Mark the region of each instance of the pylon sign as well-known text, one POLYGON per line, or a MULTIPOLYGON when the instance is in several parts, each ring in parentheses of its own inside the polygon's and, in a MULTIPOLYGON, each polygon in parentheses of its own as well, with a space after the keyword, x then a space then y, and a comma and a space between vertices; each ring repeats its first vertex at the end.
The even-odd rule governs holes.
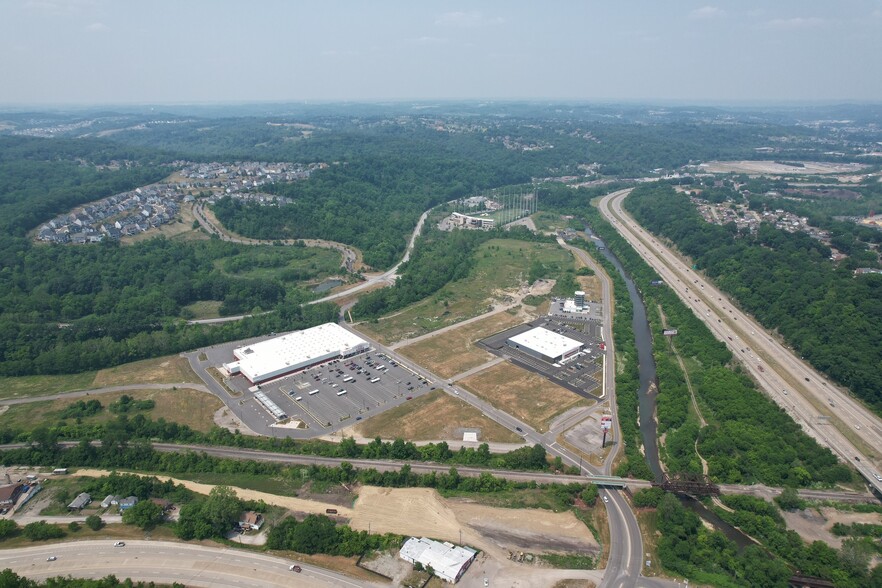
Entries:
POLYGON ((608 432, 612 427, 612 415, 603 415, 601 419, 601 429, 608 432))

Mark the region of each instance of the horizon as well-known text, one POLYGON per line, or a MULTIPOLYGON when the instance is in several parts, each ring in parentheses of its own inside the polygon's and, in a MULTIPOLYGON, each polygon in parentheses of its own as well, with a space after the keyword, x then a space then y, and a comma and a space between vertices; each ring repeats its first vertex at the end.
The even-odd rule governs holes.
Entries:
POLYGON ((98 0, 21 0, 0 5, 0 21, 7 25, 0 39, 0 75, 6 82, 0 92, 0 105, 50 107, 164 105, 459 101, 640 103, 700 105, 874 103, 882 100, 882 62, 866 57, 882 53, 882 0, 845 0, 839 3, 784 1, 769 7, 757 0, 678 3, 671 6, 567 2, 546 8, 526 2, 489 1, 464 6, 436 1, 414 4, 396 0, 373 5, 307 1, 296 4, 267 0, 246 7, 235 0, 197 0, 183 4, 160 0, 147 6, 98 0))

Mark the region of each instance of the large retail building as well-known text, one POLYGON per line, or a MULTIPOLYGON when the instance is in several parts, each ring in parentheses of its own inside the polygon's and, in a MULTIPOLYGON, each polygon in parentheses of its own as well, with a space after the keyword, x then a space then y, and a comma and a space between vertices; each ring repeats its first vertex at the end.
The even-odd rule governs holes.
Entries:
POLYGON ((511 347, 552 364, 566 361, 576 356, 583 348, 583 343, 541 327, 537 327, 507 339, 506 344, 511 347))
POLYGON ((237 360, 223 365, 232 374, 242 374, 254 385, 295 372, 330 360, 348 357, 369 350, 369 343, 334 322, 321 325, 235 349, 232 353, 237 360))

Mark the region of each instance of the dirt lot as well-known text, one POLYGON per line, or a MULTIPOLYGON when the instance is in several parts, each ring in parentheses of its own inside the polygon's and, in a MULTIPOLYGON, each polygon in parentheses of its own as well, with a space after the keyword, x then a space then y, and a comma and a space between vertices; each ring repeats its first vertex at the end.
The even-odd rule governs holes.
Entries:
POLYGON ((703 170, 712 173, 735 173, 758 174, 786 175, 824 174, 847 173, 853 173, 865 168, 863 164, 845 163, 840 164, 824 162, 800 162, 802 166, 787 165, 771 161, 711 161, 700 165, 703 170))
POLYGON ((520 323, 520 318, 507 312, 501 312, 483 319, 446 332, 440 335, 397 349, 398 352, 444 378, 448 378, 494 359, 493 355, 474 346, 474 342, 520 323))
POLYGON ((577 276, 576 279, 579 284, 581 289, 585 292, 587 300, 598 301, 602 301, 602 293, 600 281, 597 276, 577 276))
POLYGON ((480 429, 479 441, 517 443, 523 441, 520 437, 484 416, 476 409, 463 401, 453 398, 441 390, 437 390, 375 416, 354 427, 354 434, 371 439, 378 436, 387 440, 398 437, 412 441, 447 440, 462 440, 461 428, 480 429))
POLYGON ((841 545, 844 537, 838 537, 830 531, 836 522, 844 524, 861 523, 882 524, 882 514, 876 513, 867 513, 845 512, 827 507, 818 509, 810 508, 800 511, 782 513, 788 528, 794 530, 808 543, 819 540, 838 549, 841 545))
POLYGON ((434 489, 418 488, 395 489, 391 488, 364 487, 359 490, 359 495, 350 524, 355 529, 367 529, 369 525, 372 531, 400 533, 406 535, 426 536, 458 542, 462 532, 462 541, 486 551, 494 557, 507 559, 509 550, 521 549, 533 552, 552 551, 600 551, 599 546, 588 528, 570 512, 554 513, 546 510, 497 508, 444 499, 434 489))
POLYGON ((575 406, 589 405, 587 400, 539 375, 506 362, 499 364, 459 381, 460 385, 500 409, 518 418, 540 432, 547 431, 548 425, 555 416, 575 406))

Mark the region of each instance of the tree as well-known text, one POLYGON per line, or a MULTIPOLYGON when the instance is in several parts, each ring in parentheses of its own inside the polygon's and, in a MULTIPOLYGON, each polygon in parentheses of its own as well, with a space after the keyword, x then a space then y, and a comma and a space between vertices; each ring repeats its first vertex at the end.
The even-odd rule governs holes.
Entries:
POLYGON ((100 516, 93 514, 85 518, 85 523, 91 530, 96 531, 100 530, 104 525, 103 521, 100 516))
POLYGON ((800 498, 796 489, 791 487, 788 487, 783 490, 781 494, 774 499, 775 501, 782 510, 791 511, 805 509, 805 501, 800 498))
POLYGON ((598 496, 598 487, 594 484, 589 484, 581 491, 580 496, 581 500, 587 505, 594 505, 598 496))
POLYGON ((72 532, 76 532, 80 530, 80 525, 77 521, 73 521, 68 524, 68 530, 72 532))
POLYGON ((146 530, 150 530, 162 522, 164 515, 162 508, 150 500, 142 500, 124 512, 122 516, 122 521, 127 524, 132 524, 146 530))
POLYGON ((18 530, 18 526, 16 522, 10 519, 0 519, 0 540, 13 536, 18 530))
POLYGON ((50 524, 45 521, 38 521, 25 525, 23 532, 25 536, 32 541, 39 541, 64 537, 66 533, 60 527, 50 524))

